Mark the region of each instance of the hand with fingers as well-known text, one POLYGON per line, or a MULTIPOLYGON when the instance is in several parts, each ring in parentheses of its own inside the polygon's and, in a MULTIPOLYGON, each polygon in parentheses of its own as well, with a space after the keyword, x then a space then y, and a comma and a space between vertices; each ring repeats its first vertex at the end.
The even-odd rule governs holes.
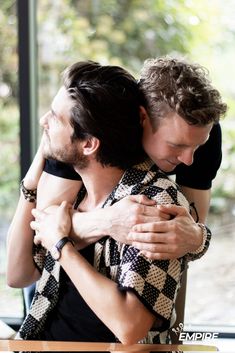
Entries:
POLYGON ((133 226, 140 224, 146 224, 160 221, 169 220, 170 218, 169 212, 165 212, 157 207, 156 208, 156 201, 150 199, 144 195, 130 195, 117 202, 113 205, 106 209, 107 215, 107 219, 109 219, 110 225, 110 229, 109 233, 114 239, 123 243, 131 244, 133 242, 129 239, 128 235, 131 230, 133 226))
POLYGON ((129 240, 132 244, 134 246, 140 250, 148 257, 153 260, 176 259, 196 250, 200 247, 203 241, 203 237, 202 230, 183 206, 171 205, 158 205, 156 208, 163 214, 168 214, 168 220, 158 220, 140 223, 133 226, 128 236, 129 240))
POLYGON ((37 209, 33 209, 32 213, 35 218, 35 220, 30 223, 31 229, 35 230, 36 234, 34 238, 34 242, 36 245, 40 244, 48 250, 52 248, 54 244, 64 237, 69 235, 71 227, 71 214, 70 216, 71 205, 64 201, 63 201, 60 206, 50 209, 43 211, 37 209))

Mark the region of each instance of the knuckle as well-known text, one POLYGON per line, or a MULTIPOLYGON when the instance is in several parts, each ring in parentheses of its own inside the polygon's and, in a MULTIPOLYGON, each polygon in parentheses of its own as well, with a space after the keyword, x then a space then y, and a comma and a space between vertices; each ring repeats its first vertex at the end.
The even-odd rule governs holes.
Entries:
POLYGON ((130 209, 131 213, 134 214, 138 213, 138 209, 139 205, 136 203, 132 205, 130 209))
POLYGON ((158 232, 159 230, 159 222, 162 220, 158 220, 152 223, 152 228, 153 232, 158 232))
POLYGON ((157 259, 158 258, 154 255, 150 253, 147 253, 146 255, 148 258, 149 259, 153 261, 157 259))
POLYGON ((164 259, 163 255, 161 253, 157 253, 151 254, 150 252, 149 256, 150 254, 149 258, 152 260, 160 260, 164 259))
POLYGON ((150 242, 155 243, 155 241, 156 235, 153 233, 149 233, 148 237, 150 242))
POLYGON ((139 223, 139 218, 138 214, 132 214, 134 215, 130 216, 129 220, 131 224, 135 225, 139 223))
MULTIPOLYGON (((155 232, 157 229, 157 224, 155 223, 150 223, 149 226, 149 231, 151 232, 155 232)), ((155 234, 152 234, 152 237, 155 238, 155 234)))
POLYGON ((180 230, 180 224, 177 222, 173 222, 173 224, 172 229, 175 234, 177 234, 180 230))
POLYGON ((173 233, 171 236, 171 241, 174 245, 175 244, 178 242, 178 237, 176 233, 173 233))
POLYGON ((158 252, 159 251, 158 246, 152 243, 153 244, 150 244, 146 246, 146 250, 153 254, 158 252))
POLYGON ((155 208, 154 211, 156 216, 159 216, 157 217, 161 216, 162 212, 157 208, 155 208))
POLYGON ((178 250, 178 246, 179 245, 175 244, 171 246, 171 252, 173 253, 177 253, 179 249, 178 250))
POLYGON ((147 209, 145 205, 141 205, 142 207, 141 208, 142 214, 147 214, 147 209))
POLYGON ((140 204, 135 204, 133 208, 133 216, 139 216, 137 215, 141 214, 141 212, 142 208, 140 204))
POLYGON ((160 250, 159 249, 157 245, 153 245, 152 249, 152 253, 156 253, 160 250))

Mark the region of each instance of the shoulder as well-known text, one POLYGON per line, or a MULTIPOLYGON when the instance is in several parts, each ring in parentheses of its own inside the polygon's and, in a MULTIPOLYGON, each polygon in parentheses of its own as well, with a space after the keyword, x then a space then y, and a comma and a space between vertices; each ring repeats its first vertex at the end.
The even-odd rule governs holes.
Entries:
POLYGON ((143 194, 150 198, 155 199, 158 204, 174 204, 183 206, 189 209, 189 205, 188 202, 177 184, 171 179, 162 171, 151 161, 147 160, 146 162, 139 165, 134 168, 128 170, 128 171, 125 175, 124 183, 131 180, 133 184, 130 190, 130 194, 143 194))
POLYGON ((189 204, 187 200, 181 191, 180 187, 172 180, 166 175, 163 172, 159 171, 156 179, 153 183, 153 184, 146 188, 145 192, 146 196, 148 196, 155 199, 158 204, 174 204, 186 207, 189 211, 189 204))

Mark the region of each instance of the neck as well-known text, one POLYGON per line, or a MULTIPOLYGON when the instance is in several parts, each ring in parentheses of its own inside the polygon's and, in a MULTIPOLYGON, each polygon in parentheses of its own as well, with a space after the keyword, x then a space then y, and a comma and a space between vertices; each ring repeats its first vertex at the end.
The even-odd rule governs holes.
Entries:
POLYGON ((79 211, 90 211, 93 209, 102 207, 103 204, 116 185, 117 185, 122 176, 124 171, 116 167, 103 167, 100 163, 94 162, 96 163, 90 163, 88 167, 84 169, 80 170, 78 168, 74 168, 80 175, 87 192, 85 197, 79 206, 79 211))

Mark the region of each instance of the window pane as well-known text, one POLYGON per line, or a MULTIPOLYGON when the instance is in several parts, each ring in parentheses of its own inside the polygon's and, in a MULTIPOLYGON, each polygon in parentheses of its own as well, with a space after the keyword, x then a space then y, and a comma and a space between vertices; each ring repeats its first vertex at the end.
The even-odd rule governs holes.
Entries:
POLYGON ((234 216, 234 201, 232 204, 228 201, 225 205, 226 209, 223 213, 220 209, 217 213, 211 213, 209 219, 210 224, 213 232, 213 236, 208 253, 201 259, 194 263, 190 263, 188 273, 185 323, 190 326, 195 325, 215 326, 215 330, 219 330, 216 327, 225 327, 222 329, 228 332, 235 331, 235 301, 234 297, 235 275, 235 262, 234 253, 235 236, 234 227, 235 223, 234 216))
POLYGON ((195 60, 208 67, 213 81, 222 93, 225 100, 229 107, 226 118, 221 121, 223 136, 223 158, 221 167, 213 183, 210 213, 207 222, 212 231, 212 238, 210 247, 208 253, 201 259, 189 265, 187 297, 186 304, 186 324, 217 326, 228 332, 235 332, 235 317, 234 313, 235 301, 234 291, 235 285, 235 275, 234 268, 235 260, 234 256, 235 250, 235 234, 234 230, 235 218, 235 181, 234 177, 235 171, 235 160, 234 156, 235 150, 235 114, 234 87, 230 83, 234 81, 235 75, 235 69, 233 61, 235 50, 231 43, 234 39, 235 32, 234 21, 235 0, 229 0, 229 7, 224 7, 221 2, 216 2, 216 6, 207 14, 209 27, 213 31, 213 37, 199 43, 193 48, 190 55, 195 60))
POLYGON ((235 188, 234 173, 235 171, 234 154, 235 119, 230 110, 226 119, 222 122, 223 138, 223 160, 222 165, 214 182, 210 213, 208 219, 208 224, 212 232, 212 238, 210 247, 208 252, 201 260, 189 264, 186 309, 186 316, 185 320, 188 325, 222 326, 226 332, 235 332, 235 298, 234 294, 235 280, 235 259, 234 255, 235 251, 235 188))
MULTIPOLYGON (((232 269, 234 264, 232 247, 234 243, 234 234, 233 230, 234 218, 232 209, 235 202, 234 174, 235 170, 234 160, 234 118, 235 114, 234 99, 234 89, 231 84, 231 76, 235 77, 233 60, 234 56, 234 46, 230 46, 234 39, 234 22, 231 15, 235 6, 234 0, 229 0, 229 4, 226 8, 217 1, 211 3, 203 1, 191 2, 185 0, 179 1, 151 1, 119 2, 108 0, 89 0, 85 1, 59 0, 40 0, 38 4, 38 42, 39 64, 39 114, 41 115, 49 109, 52 98, 55 94, 60 84, 60 72, 68 65, 76 61, 89 59, 105 63, 121 65, 125 67, 137 76, 145 58, 167 54, 187 54, 191 59, 205 65, 210 71, 214 82, 223 92, 230 106, 228 116, 223 124, 224 140, 224 158, 223 165, 214 185, 212 205, 212 211, 208 222, 212 229, 214 234, 210 250, 204 258, 190 265, 186 309, 186 322, 190 324, 207 325, 207 324, 235 326, 233 309, 234 305, 234 297, 231 292, 234 285, 232 269)), ((18 195, 17 184, 12 195, 18 195)))
POLYGON ((17 100, 17 69, 18 65, 17 44, 16 1, 1 1, 0 16, 1 20, 0 33, 0 112, 1 110, 0 119, 1 141, 0 145, 1 149, 0 158, 0 248, 0 316, 10 316, 23 317, 22 291, 9 288, 6 284, 5 272, 6 266, 6 236, 9 225, 15 210, 19 194, 19 112, 17 100))
POLYGON ((71 0, 40 0, 38 4, 38 38, 39 60, 39 92, 40 114, 50 107, 51 99, 60 84, 60 72, 71 63, 81 60, 93 60, 105 64, 111 64, 124 66, 137 76, 145 58, 176 52, 187 53, 189 49, 189 39, 194 26, 188 23, 188 17, 191 12, 190 8, 186 7, 180 17, 175 13, 179 10, 177 1, 156 2, 152 1, 135 1, 89 0, 85 1, 71 0))

